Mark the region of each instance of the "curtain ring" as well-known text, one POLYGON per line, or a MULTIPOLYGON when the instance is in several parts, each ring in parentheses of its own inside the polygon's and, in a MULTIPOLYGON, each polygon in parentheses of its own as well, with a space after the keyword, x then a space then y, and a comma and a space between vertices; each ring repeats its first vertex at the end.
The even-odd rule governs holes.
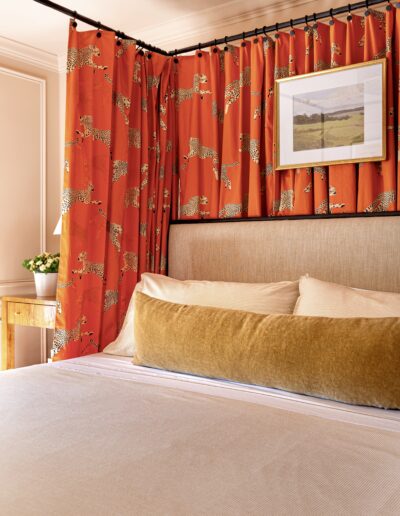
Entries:
POLYGON ((275 36, 274 34, 275 39, 279 39, 280 35, 279 34, 279 24, 278 21, 275 25, 275 36))
POLYGON ((315 11, 313 14, 314 25, 316 29, 317 23, 317 17, 315 11))
POLYGON ((200 59, 202 56, 201 48, 201 44, 199 41, 198 46, 198 53, 197 55, 200 59))
POLYGON ((290 35, 293 36, 295 35, 295 33, 293 25, 293 19, 290 19, 290 23, 289 21, 291 29, 290 31, 290 35))
POLYGON ((309 28, 308 15, 305 15, 305 19, 306 27, 305 25, 304 30, 305 32, 309 31, 309 28))
POLYGON ((179 60, 177 56, 177 49, 175 49, 174 54, 175 55, 174 59, 174 63, 177 63, 175 64, 179 63, 179 60))
POLYGON ((246 47, 245 37, 246 35, 244 31, 242 34, 242 41, 241 45, 242 47, 246 47))
POLYGON ((391 2, 390 0, 387 0, 387 5, 385 9, 387 10, 385 11, 390 11, 392 7, 391 2))
POLYGON ((351 21, 352 19, 352 15, 351 13, 352 9, 352 5, 350 4, 348 4, 348 10, 347 21, 351 21))
POLYGON ((77 26, 76 17, 78 13, 76 12, 78 11, 74 11, 73 14, 73 19, 71 25, 72 23, 72 27, 76 28, 77 26))
POLYGON ((256 28, 254 29, 255 35, 255 39, 254 37, 253 43, 256 44, 258 43, 258 28, 256 28))
POLYGON ((99 39, 101 36, 101 28, 100 30, 101 23, 99 20, 97 23, 98 29, 98 31, 96 35, 99 39))
POLYGON ((216 53, 218 52, 217 41, 217 40, 215 37, 214 44, 213 52, 216 53))
POLYGON ((329 12, 330 14, 331 20, 329 21, 329 25, 332 25, 330 26, 334 25, 333 9, 334 8, 330 8, 329 12))
POLYGON ((366 17, 369 16, 370 13, 369 8, 369 0, 365 0, 366 8, 366 10, 364 14, 366 17))

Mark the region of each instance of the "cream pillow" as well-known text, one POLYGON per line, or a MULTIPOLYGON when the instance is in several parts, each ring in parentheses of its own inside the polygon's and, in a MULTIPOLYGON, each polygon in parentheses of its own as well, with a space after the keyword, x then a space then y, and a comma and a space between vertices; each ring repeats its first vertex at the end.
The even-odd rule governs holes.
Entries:
POLYGON ((375 318, 384 317, 400 317, 400 294, 357 289, 333 283, 321 281, 307 276, 300 277, 299 287, 300 295, 296 304, 293 314, 298 315, 330 317, 340 318, 361 317, 371 317, 375 318))
POLYGON ((134 317, 135 293, 142 290, 142 280, 136 286, 130 300, 123 324, 116 339, 105 347, 103 351, 104 353, 122 356, 133 356, 134 317))
POLYGON ((132 296, 124 322, 118 337, 104 349, 104 353, 126 356, 134 356, 134 318, 135 292, 139 291, 151 297, 164 301, 180 304, 206 306, 242 310, 262 314, 292 314, 299 293, 298 288, 298 281, 286 281, 275 283, 242 283, 186 280, 182 281, 158 274, 145 273, 140 277, 142 282, 138 283, 132 296))

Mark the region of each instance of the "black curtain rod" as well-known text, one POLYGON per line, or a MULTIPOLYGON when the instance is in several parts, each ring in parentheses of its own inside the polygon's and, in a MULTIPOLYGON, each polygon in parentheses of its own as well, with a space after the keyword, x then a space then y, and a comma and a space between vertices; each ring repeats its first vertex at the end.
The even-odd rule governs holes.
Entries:
POLYGON ((271 32, 276 32, 280 30, 293 27, 297 25, 302 25, 322 19, 335 16, 364 8, 368 8, 374 5, 385 3, 391 3, 387 0, 365 0, 321 12, 298 18, 284 22, 278 23, 238 34, 201 43, 169 52, 171 56, 198 50, 230 42, 258 36, 271 32))
POLYGON ((166 56, 173 56, 227 43, 261 35, 300 25, 308 24, 309 22, 324 19, 364 8, 368 9, 370 7, 379 4, 386 3, 390 4, 390 0, 363 0, 355 3, 321 12, 283 22, 278 23, 238 34, 225 37, 174 50, 169 52, 142 41, 105 25, 49 0, 33 0, 36 2, 51 8, 69 16, 74 19, 79 20, 98 29, 114 32, 116 36, 122 39, 131 39, 136 41, 137 45, 147 50, 166 56))
POLYGON ((49 0, 33 0, 36 2, 50 8, 62 13, 76 20, 82 21, 87 24, 102 30, 114 32, 119 39, 126 39, 135 40, 137 45, 147 50, 167 56, 170 54, 164 50, 133 37, 130 36, 118 30, 116 30, 99 22, 78 13, 56 3, 49 0))

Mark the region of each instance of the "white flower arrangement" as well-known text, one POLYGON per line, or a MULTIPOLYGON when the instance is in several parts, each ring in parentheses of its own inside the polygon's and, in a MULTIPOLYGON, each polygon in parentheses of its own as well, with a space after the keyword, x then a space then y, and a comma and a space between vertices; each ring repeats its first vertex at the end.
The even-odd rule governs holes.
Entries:
POLYGON ((22 262, 22 266, 32 272, 45 274, 50 273, 57 273, 59 268, 60 253, 53 254, 45 252, 31 259, 27 259, 22 262))

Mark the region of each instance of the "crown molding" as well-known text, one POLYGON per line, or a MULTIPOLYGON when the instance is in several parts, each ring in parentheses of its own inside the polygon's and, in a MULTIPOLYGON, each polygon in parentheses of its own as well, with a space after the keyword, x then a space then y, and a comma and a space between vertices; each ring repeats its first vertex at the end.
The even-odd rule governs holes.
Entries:
MULTIPOLYGON (((317 0, 295 0, 288 5, 287 0, 279 0, 275 2, 271 0, 257 0, 252 9, 243 11, 246 7, 242 0, 229 0, 229 1, 169 20, 162 24, 145 27, 141 30, 137 27, 128 32, 143 40, 167 50, 194 44, 198 41, 205 41, 243 30, 248 30, 270 24, 288 17, 293 9, 301 8, 307 9, 307 5, 315 4, 317 0)), ((0 36, 0 57, 5 57, 49 71, 59 73, 66 73, 66 52, 58 55, 46 51, 5 37, 0 36)))
POLYGON ((0 36, 0 57, 4 57, 28 64, 42 69, 54 72, 60 72, 59 59, 57 55, 56 55, 11 39, 0 36))
POLYGON ((205 41, 222 37, 231 32, 230 28, 239 25, 245 30, 249 30, 279 21, 283 21, 280 12, 293 10, 295 8, 306 8, 310 4, 315 4, 315 0, 299 0, 288 5, 287 0, 283 0, 266 5, 264 1, 261 6, 248 11, 241 12, 244 4, 242 0, 232 0, 222 4, 208 8, 171 20, 162 24, 147 27, 141 30, 132 30, 131 32, 144 41, 148 41, 155 45, 168 50, 194 44, 198 41, 205 41), (235 13, 230 16, 226 13, 235 13))

